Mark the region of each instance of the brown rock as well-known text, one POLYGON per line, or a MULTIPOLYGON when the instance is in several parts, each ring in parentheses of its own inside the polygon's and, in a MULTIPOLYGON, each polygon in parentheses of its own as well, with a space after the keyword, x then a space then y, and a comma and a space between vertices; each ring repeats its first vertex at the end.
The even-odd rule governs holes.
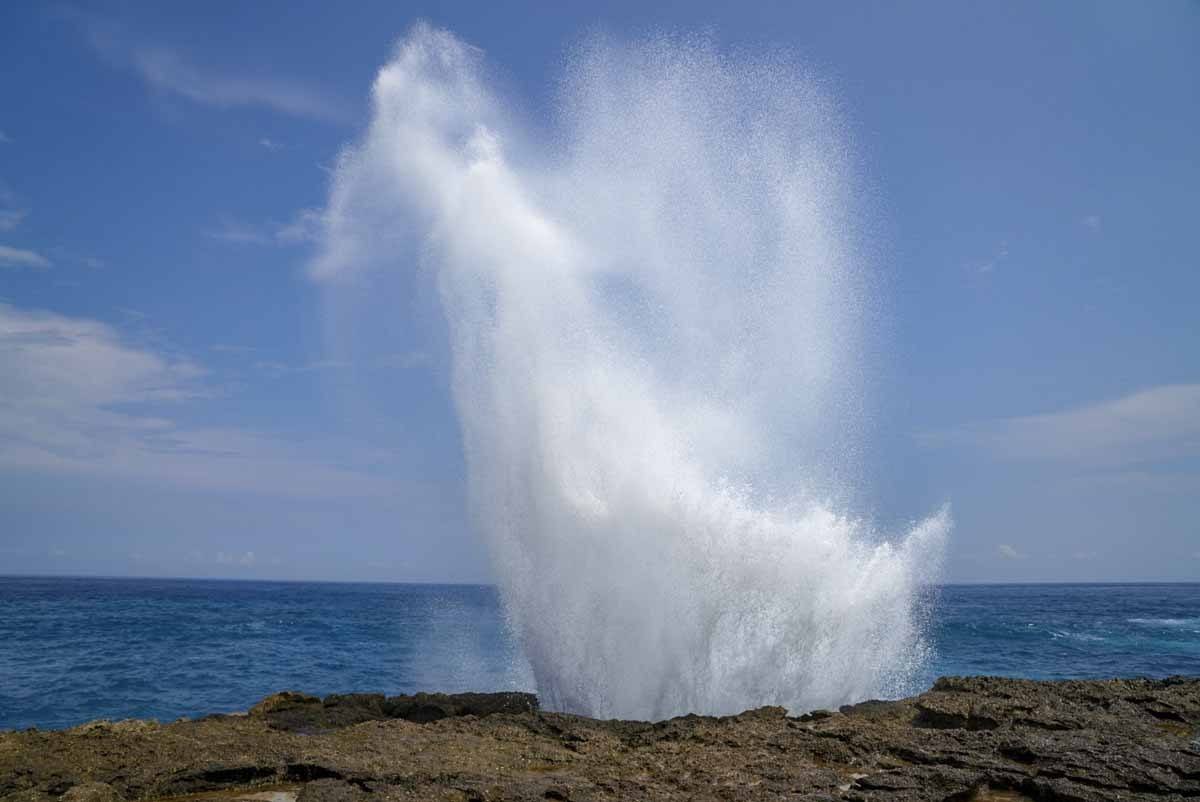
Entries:
POLYGON ((106 783, 98 782, 87 782, 73 786, 60 797, 61 802, 116 802, 119 798, 113 788, 106 783))
POLYGON ((929 692, 908 700, 871 702, 794 718, 773 707, 720 718, 690 715, 661 722, 604 721, 541 711, 528 694, 419 694, 411 696, 349 695, 322 699, 290 692, 266 698, 246 716, 221 716, 166 724, 94 723, 62 732, 0 732, 0 802, 117 802, 205 792, 204 802, 280 802, 361 802, 545 800, 854 800, 858 802, 1085 800, 1182 800, 1200 797, 1200 679, 1047 682, 978 677, 940 679, 929 692))

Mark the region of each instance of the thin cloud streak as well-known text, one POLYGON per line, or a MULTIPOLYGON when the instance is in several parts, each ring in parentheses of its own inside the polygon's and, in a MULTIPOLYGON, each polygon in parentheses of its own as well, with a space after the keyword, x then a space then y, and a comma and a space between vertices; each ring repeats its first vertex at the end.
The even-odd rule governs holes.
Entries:
POLYGON ((222 219, 219 227, 205 232, 211 238, 238 245, 262 245, 295 246, 319 241, 325 226, 325 218, 319 210, 305 208, 298 211, 291 221, 281 223, 272 221, 262 224, 250 224, 226 218, 222 219))
POLYGON ((181 56, 166 47, 137 48, 132 55, 132 62, 144 80, 157 89, 175 93, 199 103, 217 107, 264 106, 286 114, 329 122, 342 122, 350 118, 347 110, 337 101, 305 87, 277 80, 207 74, 185 62, 181 56))
POLYGON ((12 231, 20 225, 28 214, 28 210, 20 204, 16 195, 0 182, 0 232, 12 231))
POLYGON ((955 446, 979 449, 1003 459, 1037 461, 1072 461, 1095 467, 1114 467, 1139 463, 1200 456, 1200 384, 1179 384, 1148 388, 1122 397, 1056 412, 961 425, 918 435, 918 441, 929 447, 955 446))
POLYGON ((255 363, 254 367, 270 378, 278 378, 288 375, 311 373, 321 371, 343 370, 351 367, 350 363, 344 361, 327 359, 325 360, 317 360, 301 364, 295 365, 277 361, 260 361, 255 363))
POLYGON ((200 104, 218 108, 263 107, 293 116, 334 123, 344 123, 352 119, 351 109, 342 100, 323 91, 286 79, 242 75, 202 68, 192 63, 181 53, 170 47, 138 41, 119 24, 77 11, 64 14, 82 26, 93 49, 109 61, 134 70, 148 86, 155 90, 179 96, 200 104))
POLYGON ((1009 255, 1008 246, 1006 242, 1002 242, 992 257, 980 262, 973 263, 969 266, 973 271, 981 275, 991 274, 1009 255))
POLYGON ((237 244, 270 244, 273 240, 268 234, 258 227, 228 219, 222 219, 218 228, 207 230, 205 234, 210 238, 225 242, 237 244))
POLYGON ((52 262, 48 259, 35 251, 15 248, 0 244, 0 267, 46 269, 52 266, 52 262))
POLYGON ((0 208, 0 232, 6 232, 17 228, 27 215, 27 211, 19 208, 0 208))

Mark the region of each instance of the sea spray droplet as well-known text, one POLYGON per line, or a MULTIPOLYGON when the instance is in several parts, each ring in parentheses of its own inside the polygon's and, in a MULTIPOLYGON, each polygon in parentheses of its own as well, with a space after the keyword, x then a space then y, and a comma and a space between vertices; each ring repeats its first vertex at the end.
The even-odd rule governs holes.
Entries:
POLYGON ((844 141, 829 100, 786 59, 728 59, 705 42, 664 38, 628 46, 595 39, 571 60, 555 136, 541 146, 489 87, 480 53, 446 32, 418 25, 375 81, 372 126, 340 163, 326 216, 327 236, 313 274, 331 279, 369 270, 407 269, 419 259, 435 267, 452 346, 454 395, 462 428, 475 521, 488 538, 505 602, 547 706, 599 716, 658 718, 686 712, 729 713, 769 703, 800 710, 905 691, 927 657, 919 590, 934 574, 949 521, 945 511, 889 541, 831 503, 859 431, 863 361, 860 337, 871 290, 857 248, 844 141))

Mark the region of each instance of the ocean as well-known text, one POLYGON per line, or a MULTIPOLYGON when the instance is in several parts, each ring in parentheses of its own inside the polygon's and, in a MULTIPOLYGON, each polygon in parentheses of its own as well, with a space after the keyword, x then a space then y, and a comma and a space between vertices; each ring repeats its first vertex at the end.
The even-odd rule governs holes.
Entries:
MULTIPOLYGON (((319 694, 358 691, 378 692, 532 690, 532 677, 516 642, 507 631, 496 590, 488 586, 192 580, 0 577, 0 729, 68 727, 94 718, 155 718, 163 721, 215 712, 243 710, 265 695, 288 688, 319 694)), ((948 585, 938 588, 930 635, 934 654, 924 676, 914 679, 913 693, 927 687, 938 675, 989 674, 1035 678, 1080 678, 1200 674, 1200 584, 1040 584, 1036 585, 948 585)))

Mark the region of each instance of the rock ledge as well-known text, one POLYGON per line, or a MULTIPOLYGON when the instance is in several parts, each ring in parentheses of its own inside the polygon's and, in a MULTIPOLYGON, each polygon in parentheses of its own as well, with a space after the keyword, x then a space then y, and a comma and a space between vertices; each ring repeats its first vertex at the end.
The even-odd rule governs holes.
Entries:
POLYGON ((1106 800, 1200 800, 1200 678, 1048 682, 980 677, 946 677, 918 697, 892 702, 873 701, 791 718, 779 707, 719 718, 692 715, 655 723, 598 720, 541 711, 530 694, 334 695, 323 699, 293 692, 271 695, 242 715, 220 715, 162 725, 152 722, 94 722, 64 731, 0 732, 0 802, 118 802, 197 795, 207 802, 388 802, 413 799, 494 802, 501 800, 885 800, 1102 802, 1106 800))

